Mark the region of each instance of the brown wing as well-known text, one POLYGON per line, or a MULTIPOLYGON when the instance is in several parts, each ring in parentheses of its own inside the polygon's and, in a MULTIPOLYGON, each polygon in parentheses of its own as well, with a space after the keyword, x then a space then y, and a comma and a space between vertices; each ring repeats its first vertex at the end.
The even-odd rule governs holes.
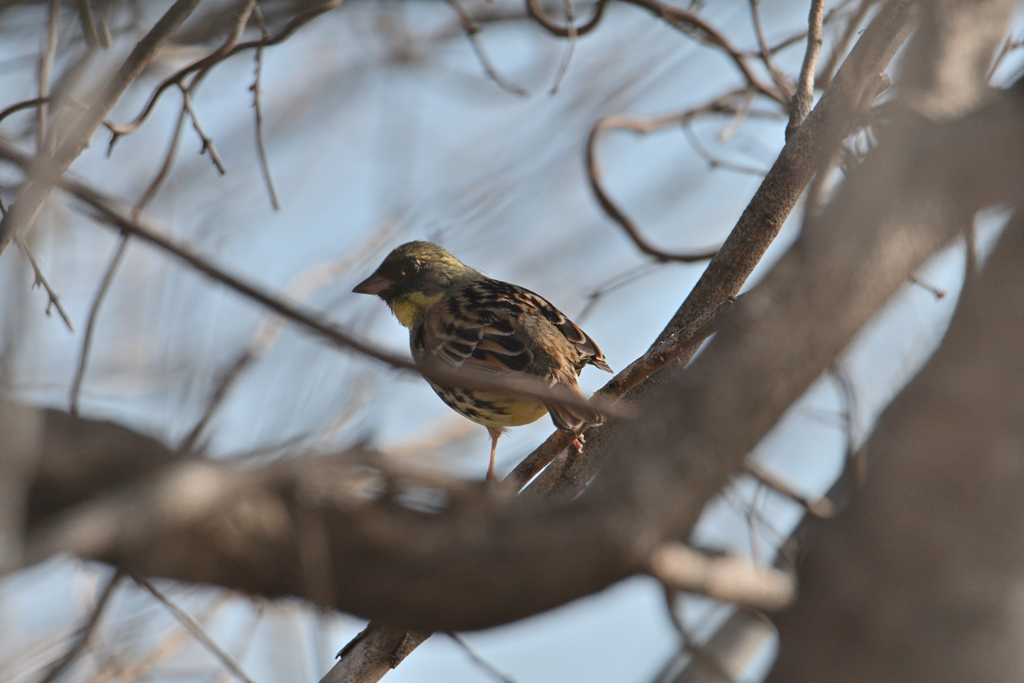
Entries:
POLYGON ((458 367, 467 362, 482 369, 489 367, 497 371, 528 372, 535 356, 526 341, 516 334, 516 322, 522 328, 523 316, 536 316, 550 323, 575 349, 578 357, 571 362, 577 373, 588 363, 611 373, 603 354, 592 339, 547 300, 531 291, 505 282, 485 278, 470 283, 429 311, 423 325, 424 344, 432 355, 458 367))
MULTIPOLYGON (((585 333, 542 297, 520 287, 491 279, 482 279, 466 285, 430 309, 412 339, 413 353, 419 362, 440 362, 447 366, 464 370, 513 375, 532 375, 546 380, 554 394, 586 401, 576 382, 576 374, 588 363, 610 371, 599 348, 585 333), (565 358, 570 348, 576 351, 576 358, 565 358)), ((556 427, 577 432, 588 424, 599 424, 604 416, 589 406, 553 402, 547 406, 556 427)))
POLYGON ((420 329, 413 339, 414 354, 419 349, 421 356, 450 366, 499 373, 527 373, 534 361, 534 354, 516 332, 515 318, 509 316, 508 300, 496 295, 487 284, 496 281, 480 280, 467 285, 429 310, 420 329))
POLYGON ((589 364, 608 372, 612 371, 599 347, 584 331, 544 298, 528 290, 517 288, 547 320, 553 324, 565 338, 575 346, 582 358, 577 369, 581 370, 584 365, 589 364))

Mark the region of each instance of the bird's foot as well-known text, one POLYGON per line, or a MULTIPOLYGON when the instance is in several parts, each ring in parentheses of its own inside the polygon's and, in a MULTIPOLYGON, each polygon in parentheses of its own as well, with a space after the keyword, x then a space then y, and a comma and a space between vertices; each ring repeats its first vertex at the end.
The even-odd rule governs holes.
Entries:
POLYGON ((583 449, 583 445, 585 444, 585 436, 581 433, 577 434, 572 444, 575 449, 577 453, 581 453, 583 449))

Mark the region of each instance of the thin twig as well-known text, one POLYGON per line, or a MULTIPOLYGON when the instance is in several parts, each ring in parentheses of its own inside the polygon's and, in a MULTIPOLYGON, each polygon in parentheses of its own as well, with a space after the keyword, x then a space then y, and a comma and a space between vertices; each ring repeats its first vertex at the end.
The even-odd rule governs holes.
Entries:
POLYGON ((914 275, 911 275, 908 279, 909 282, 924 289, 933 295, 936 300, 942 300, 947 294, 947 292, 923 281, 914 275))
POLYGON ((119 266, 126 252, 129 239, 128 234, 122 234, 109 260, 98 288, 91 304, 84 335, 80 349, 74 377, 72 381, 69 396, 69 413, 76 417, 79 413, 79 399, 91 349, 98 314, 104 300, 119 266))
POLYGON ((222 161, 211 138, 208 137, 202 128, 193 106, 190 93, 187 88, 182 87, 183 104, 185 109, 188 113, 194 129, 199 137, 202 143, 200 154, 208 153, 210 158, 220 175, 225 175, 226 171, 222 161))
POLYGON ((134 581, 149 592, 170 611, 187 630, 216 658, 237 677, 246 683, 254 683, 250 677, 242 671, 235 659, 212 640, 200 623, 173 603, 146 578, 139 576, 132 576, 134 581))
MULTIPOLYGON (((867 13, 870 7, 874 4, 875 0, 861 0, 856 10, 846 24, 839 40, 835 42, 823 68, 819 70, 816 87, 823 90, 829 87, 840 60, 846 53, 849 44, 867 13)), ((822 24, 827 24, 837 11, 851 0, 846 0, 842 3, 828 12, 822 24)))
POLYGON ((34 278, 33 287, 40 286, 46 291, 48 297, 48 301, 46 309, 46 314, 50 316, 51 308, 55 308, 66 326, 69 332, 74 333, 74 328, 67 313, 63 307, 57 294, 52 288, 43 274, 32 252, 23 235, 19 232, 15 234, 15 241, 21 251, 27 258, 30 263, 34 273, 34 278))
POLYGON ((70 165, 82 152, 107 113, 116 103, 127 88, 143 71, 154 57, 160 47, 193 11, 201 0, 176 0, 136 45, 117 71, 105 81, 84 113, 76 119, 53 155, 37 155, 27 167, 27 179, 19 190, 17 201, 0 222, 0 253, 6 248, 17 231, 29 229, 34 225, 50 192, 70 165))
POLYGON ((622 0, 625 2, 644 8, 676 29, 710 46, 720 50, 730 58, 751 87, 784 106, 789 105, 785 97, 780 93, 763 82, 751 69, 742 53, 734 47, 724 35, 695 13, 654 0, 622 0))
POLYGON ((746 515, 750 548, 750 557, 754 565, 760 565, 763 561, 761 549, 760 537, 761 535, 758 529, 758 524, 762 514, 757 510, 760 504, 759 499, 763 502, 766 498, 768 489, 763 483, 758 482, 755 489, 749 508, 746 515))
POLYGON ((1019 39, 1015 40, 1012 34, 1008 34, 997 56, 994 58, 985 78, 986 83, 990 82, 996 71, 1010 52, 1015 49, 1019 49, 1024 44, 1024 40, 1019 39))
POLYGON ((113 134, 108 144, 107 156, 111 154, 112 149, 121 136, 135 131, 146 120, 162 93, 173 85, 186 92, 192 92, 202 78, 215 66, 234 54, 256 5, 254 0, 248 0, 242 9, 225 41, 211 53, 164 79, 155 89, 142 113, 131 123, 124 125, 117 125, 105 120, 102 124, 113 134), (195 74, 189 84, 185 86, 185 80, 190 74, 195 74))
POLYGON ((716 137, 720 143, 724 143, 728 142, 748 117, 751 111, 751 106, 756 95, 755 91, 748 89, 745 93, 738 108, 726 126, 720 131, 716 137))
MULTIPOLYGON (((265 612, 267 604, 265 600, 256 598, 257 599, 251 599, 255 612, 247 627, 244 631, 239 630, 233 649, 238 653, 234 655, 236 661, 241 662, 245 657, 251 646, 260 623, 265 612)), ((228 672, 222 671, 214 678, 213 683, 220 683, 228 678, 228 672)))
MULTIPOLYGON (((262 61, 263 47, 257 47, 255 51, 255 69, 254 80, 249 90, 253 93, 253 105, 255 117, 255 130, 257 150, 263 177, 274 211, 280 211, 280 205, 271 175, 264 141, 262 108, 260 96, 262 92, 261 85, 262 61)), ((253 8, 253 14, 265 40, 270 36, 258 5, 253 8)))
POLYGON ((703 144, 692 129, 689 119, 682 122, 682 130, 688 141, 698 155, 706 161, 711 169, 721 168, 722 169, 757 176, 763 178, 767 174, 768 169, 759 168, 744 165, 718 158, 707 148, 703 144))
MULTIPOLYGON (((179 446, 180 451, 191 452, 230 390, 238 379, 253 362, 265 356, 276 343, 284 326, 281 320, 275 316, 267 315, 261 320, 252 334, 247 346, 221 375, 202 415, 179 446)), ((385 221, 344 258, 316 264, 291 280, 282 292, 282 296, 292 301, 303 302, 318 290, 348 273, 376 250, 393 235, 398 226, 397 222, 385 221)))
POLYGON ((793 95, 793 90, 786 77, 776 66, 772 58, 772 54, 765 39, 759 10, 760 0, 749 0, 750 10, 761 57, 765 65, 784 99, 790 102, 793 95))
POLYGON ((80 21, 87 46, 90 48, 96 47, 101 42, 98 34, 90 2, 90 0, 76 0, 79 8, 80 21))
POLYGON ((118 568, 103 589, 88 619, 79 630, 78 634, 73 644, 67 649, 62 657, 51 665, 42 679, 37 683, 53 683, 72 664, 88 643, 117 586, 124 575, 118 568))
POLYGON ((0 111, 0 121, 2 121, 10 115, 25 109, 46 104, 50 101, 50 97, 37 97, 12 104, 8 107, 0 111))
POLYGON ((154 90, 140 114, 128 124, 121 125, 105 122, 103 123, 113 134, 111 144, 120 136, 133 132, 147 119, 163 93, 172 86, 180 86, 188 75, 196 72, 205 71, 234 55, 247 50, 272 46, 282 42, 293 34, 298 29, 322 14, 341 5, 344 0, 326 0, 324 3, 298 15, 288 22, 282 30, 266 39, 244 42, 237 42, 228 47, 223 46, 212 53, 181 69, 162 81, 154 90))
POLYGON ((602 297, 608 294, 651 274, 658 272, 656 264, 648 262, 630 268, 611 277, 600 283, 586 295, 586 303, 579 313, 572 318, 581 325, 591 313, 602 297))
POLYGON ((787 140, 802 123, 813 107, 813 94, 818 60, 823 42, 822 25, 824 14, 825 0, 812 0, 808 23, 807 46, 795 94, 790 105, 790 120, 785 133, 787 140))
POLYGON ((485 73, 503 89, 513 94, 524 97, 528 95, 525 89, 502 76, 494 67, 479 40, 478 35, 482 30, 472 19, 457 0, 447 0, 458 16, 464 32, 485 73))
POLYGON ((568 34, 568 39, 565 51, 550 92, 551 95, 556 94, 567 71, 572 56, 574 52, 578 36, 575 24, 575 15, 572 0, 564 0, 564 4, 568 34))
POLYGON ((836 362, 830 370, 830 374, 836 381, 839 387, 844 406, 841 413, 844 423, 844 432, 846 443, 846 450, 845 465, 850 469, 853 476, 853 480, 857 486, 863 485, 866 479, 866 454, 863 449, 855 448, 856 428, 858 423, 857 414, 857 402, 856 393, 852 381, 841 364, 836 362))
POLYGON ((462 648, 474 663, 483 670, 494 678, 502 683, 515 683, 514 679, 500 671, 493 665, 472 649, 464 639, 458 633, 450 632, 446 634, 462 648))
POLYGON ((784 496, 798 503, 810 514, 820 519, 830 519, 836 514, 835 506, 825 497, 814 500, 798 492, 774 474, 756 462, 748 459, 744 465, 745 471, 761 483, 784 496))
POLYGON ((575 24, 562 26, 551 21, 544 13, 538 0, 526 0, 526 6, 527 14, 543 28, 554 36, 568 38, 571 33, 578 37, 587 34, 596 27, 601 20, 608 0, 599 0, 595 3, 591 17, 584 24, 577 26, 575 24))
MULTIPOLYGON (((49 98, 53 66, 56 56, 59 32, 60 8, 60 0, 50 0, 48 12, 48 21, 46 45, 40 60, 39 73, 39 98, 49 98)), ((41 154, 46 153, 48 104, 44 103, 39 106, 37 113, 38 121, 37 138, 37 153, 41 154)))
MULTIPOLYGON (((99 311, 126 251, 130 235, 122 233, 118 244, 109 261, 91 305, 76 368, 76 372, 71 385, 69 400, 71 415, 77 415, 80 392, 87 365, 99 311)), ((182 106, 162 165, 133 209, 133 217, 137 221, 143 210, 156 194, 168 175, 174 160, 184 126, 186 109, 182 106)))
MULTIPOLYGON (((710 679, 717 682, 730 683, 735 679, 720 660, 699 643, 690 632, 677 612, 677 604, 682 603, 680 591, 668 585, 663 583, 666 611, 680 639, 680 653, 685 653, 690 655, 692 659, 704 662, 717 678, 710 679)), ((676 680, 670 674, 674 672, 676 659, 672 658, 668 666, 653 680, 659 683, 670 680, 676 680)))
MULTIPOLYGON (((112 680, 122 683, 134 683, 147 677, 157 662, 168 657, 191 638, 191 634, 176 620, 155 637, 155 645, 144 658, 129 662, 120 657, 109 657, 96 674, 90 678, 90 683, 106 683, 112 680)), ((221 595, 213 597, 197 610, 196 620, 200 623, 206 623, 223 607, 229 594, 223 592, 221 595)))

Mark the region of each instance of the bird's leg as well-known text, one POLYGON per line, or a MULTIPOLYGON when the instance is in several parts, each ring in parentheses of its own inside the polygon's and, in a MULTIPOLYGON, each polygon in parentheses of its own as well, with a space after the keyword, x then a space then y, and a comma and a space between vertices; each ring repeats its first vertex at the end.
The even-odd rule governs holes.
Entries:
POLYGON ((495 461, 495 454, 497 442, 502 433, 500 429, 488 428, 488 431, 491 437, 492 443, 490 454, 490 461, 487 473, 487 480, 497 480, 494 469, 495 461))
POLYGON ((576 435, 574 441, 573 440, 572 445, 575 449, 577 453, 581 453, 585 442, 584 434, 581 432, 576 435))

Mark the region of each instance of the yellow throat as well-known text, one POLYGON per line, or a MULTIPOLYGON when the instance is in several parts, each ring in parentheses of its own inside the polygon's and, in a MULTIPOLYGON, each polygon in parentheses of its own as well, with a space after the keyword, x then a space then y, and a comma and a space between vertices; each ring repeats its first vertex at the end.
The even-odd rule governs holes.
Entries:
POLYGON ((428 309, 439 301, 443 297, 444 291, 429 296, 419 292, 412 292, 405 296, 389 303, 390 308, 398 320, 404 327, 411 329, 422 319, 428 309))

